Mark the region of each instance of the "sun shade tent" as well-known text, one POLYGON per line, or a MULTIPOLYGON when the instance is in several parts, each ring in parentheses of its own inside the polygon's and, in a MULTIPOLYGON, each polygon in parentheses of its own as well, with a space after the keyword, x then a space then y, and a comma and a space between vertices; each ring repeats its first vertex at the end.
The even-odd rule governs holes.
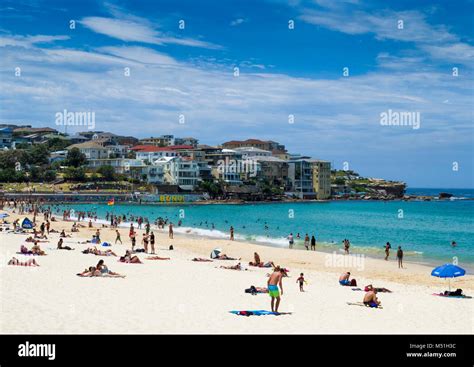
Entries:
POLYGON ((34 226, 32 221, 25 217, 22 222, 21 227, 24 229, 33 229, 34 226))
POLYGON ((219 258, 217 257, 221 254, 222 250, 218 248, 213 249, 210 255, 211 258, 214 259, 219 258))
POLYGON ((432 270, 431 275, 434 276, 441 278, 448 278, 449 280, 449 292, 450 290, 450 278, 458 277, 463 276, 465 275, 466 271, 460 267, 456 265, 450 264, 444 264, 432 270))

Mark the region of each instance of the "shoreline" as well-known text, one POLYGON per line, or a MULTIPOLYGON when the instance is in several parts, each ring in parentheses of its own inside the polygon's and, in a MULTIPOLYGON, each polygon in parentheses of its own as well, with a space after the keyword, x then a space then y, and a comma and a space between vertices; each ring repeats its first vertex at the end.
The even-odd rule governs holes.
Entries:
MULTIPOLYGON (((236 242, 247 243, 253 244, 259 246, 287 249, 288 245, 286 237, 267 237, 268 241, 262 240, 266 234, 250 233, 236 233, 236 242), (278 244, 277 241, 285 241, 284 245, 278 244), (261 238, 259 240, 245 237, 250 237, 261 238)), ((428 267, 435 267, 451 261, 445 257, 433 255, 433 256, 428 255, 414 251, 405 251, 404 262, 414 264, 424 265, 428 267)), ((351 244, 351 254, 362 256, 377 260, 383 259, 384 255, 384 251, 381 246, 361 245, 351 244)), ((175 225, 175 233, 183 232, 179 228, 184 228, 190 232, 199 231, 216 232, 215 236, 203 233, 194 233, 186 234, 201 238, 223 240, 228 239, 228 234, 218 229, 213 230, 196 226, 195 227, 184 225, 182 227, 175 225)), ((317 251, 326 254, 340 253, 342 246, 339 242, 333 242, 317 241, 317 251)), ((41 205, 61 206, 88 205, 92 205, 105 206, 103 202, 94 203, 67 203, 63 204, 55 203, 46 203, 41 205)), ((147 206, 154 207, 154 204, 144 203, 140 205, 135 203, 119 203, 118 205, 123 207, 134 206, 147 206)), ((460 265, 471 272, 474 272, 474 262, 461 262, 460 265)), ((303 239, 295 239, 295 246, 294 250, 306 250, 302 247, 303 239)), ((163 205, 177 207, 182 206, 184 203, 171 203, 169 204, 156 204, 159 206, 163 205)), ((104 218, 98 217, 99 221, 106 225, 111 224, 104 218)), ((391 259, 394 260, 396 248, 392 248, 390 252, 391 259)), ((310 201, 315 204, 331 203, 326 201, 322 202, 310 201)), ((188 203, 184 206, 192 206, 197 203, 188 203)), ((231 205, 240 205, 239 203, 232 203, 231 205)), ((298 204, 306 204, 302 202, 295 202, 298 204)), ((242 205, 247 205, 255 203, 247 203, 242 205)), ((126 226, 131 225, 127 221, 126 226)), ((263 205, 270 203, 259 203, 263 205)), ((110 207, 112 212, 114 207, 110 207)), ((282 202, 279 204, 288 204, 282 202)), ((203 205, 202 203, 195 206, 203 205)), ((455 252, 452 256, 456 256, 455 252)), ((207 205, 214 205, 210 203, 207 205)), ((227 203, 220 203, 223 205, 227 203)))

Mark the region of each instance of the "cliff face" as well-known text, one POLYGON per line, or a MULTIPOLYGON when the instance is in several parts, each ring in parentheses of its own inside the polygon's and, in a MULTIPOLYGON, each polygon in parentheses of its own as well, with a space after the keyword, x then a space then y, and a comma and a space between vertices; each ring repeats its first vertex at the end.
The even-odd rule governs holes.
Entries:
POLYGON ((353 171, 332 171, 332 185, 334 193, 339 192, 350 193, 365 197, 368 199, 386 199, 403 198, 406 189, 406 185, 404 182, 394 181, 387 181, 380 179, 362 177, 357 173, 353 171))
POLYGON ((367 187, 369 189, 374 190, 381 193, 382 195, 384 191, 387 195, 391 195, 397 198, 402 198, 404 195, 406 187, 406 184, 401 182, 385 182, 387 183, 368 184, 367 187))

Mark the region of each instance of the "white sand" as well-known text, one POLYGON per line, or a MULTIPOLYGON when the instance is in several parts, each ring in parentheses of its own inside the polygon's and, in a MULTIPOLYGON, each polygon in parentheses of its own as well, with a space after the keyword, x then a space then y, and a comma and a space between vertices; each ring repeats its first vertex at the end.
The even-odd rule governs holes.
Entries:
MULTIPOLYGON (((325 266, 327 255, 322 253, 280 249, 237 242, 192 238, 182 235, 170 240, 156 230, 159 256, 171 257, 171 261, 152 261, 144 260, 145 264, 125 264, 117 262, 118 258, 86 255, 80 252, 89 246, 76 243, 80 238, 89 239, 93 231, 82 228, 80 233, 65 241, 65 245, 76 247, 75 251, 55 250, 59 234, 51 234, 51 242, 40 244, 49 255, 35 258, 41 266, 37 268, 5 265, 13 255, 23 261, 29 257, 15 254, 27 236, 0 233, 0 333, 279 333, 382 334, 405 333, 453 333, 472 334, 474 329, 474 299, 448 299, 431 295, 446 288, 448 282, 429 276, 431 268, 407 263, 407 269, 399 270, 394 260, 388 262, 365 258, 364 270, 347 267, 325 266), (237 261, 215 261, 211 263, 198 263, 190 261, 193 257, 209 257, 210 249, 220 246, 229 256, 242 257, 242 263, 251 260, 254 251, 258 251, 263 261, 271 260, 291 269, 290 278, 284 278, 284 293, 280 310, 292 315, 249 317, 232 315, 227 311, 242 309, 270 309, 269 294, 252 295, 243 293, 250 285, 265 286, 269 270, 252 268, 248 271, 236 271, 215 268, 221 265, 233 265, 237 261), (338 285, 338 275, 351 269, 361 288, 368 283, 391 289, 393 293, 378 293, 384 309, 377 309, 347 305, 346 302, 361 302, 364 292, 338 285), (96 263, 103 258, 110 269, 126 275, 126 278, 80 278, 75 274, 96 263), (306 292, 300 292, 296 280, 301 270, 307 279, 306 292), (175 251, 167 251, 169 244, 174 244, 175 251)), ((468 294, 474 295, 473 275, 452 280, 452 288, 462 287, 468 294)), ((130 245, 126 229, 121 229, 123 245, 116 245, 111 248, 121 256, 130 245)), ((116 237, 111 229, 102 229, 102 240, 112 240, 116 237)), ((70 228, 70 223, 52 223, 54 229, 70 228)), ((140 259, 144 259, 147 255, 139 254, 140 259)))

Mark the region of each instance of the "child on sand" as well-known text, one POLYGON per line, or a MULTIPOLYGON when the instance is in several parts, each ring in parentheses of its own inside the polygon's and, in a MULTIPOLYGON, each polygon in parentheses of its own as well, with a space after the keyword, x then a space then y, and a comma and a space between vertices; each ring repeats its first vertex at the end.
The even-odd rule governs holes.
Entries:
POLYGON ((118 242, 120 242, 122 244, 120 232, 117 230, 116 231, 116 235, 115 244, 118 242))
POLYGON ((298 278, 296 282, 300 284, 299 285, 300 292, 304 292, 303 286, 305 282, 306 282, 304 278, 304 274, 302 273, 300 273, 300 277, 298 278))

